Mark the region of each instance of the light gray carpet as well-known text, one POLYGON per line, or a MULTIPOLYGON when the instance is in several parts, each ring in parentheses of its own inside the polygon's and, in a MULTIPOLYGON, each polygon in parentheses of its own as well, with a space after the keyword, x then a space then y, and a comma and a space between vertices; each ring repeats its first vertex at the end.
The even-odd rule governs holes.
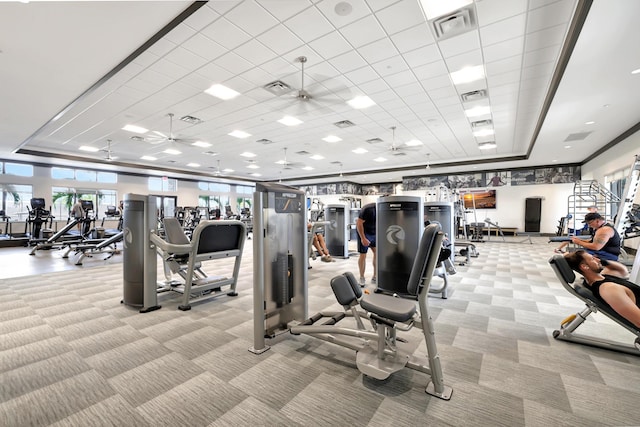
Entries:
MULTIPOLYGON (((177 310, 179 295, 161 294, 162 310, 144 314, 122 305, 122 264, 89 262, 66 271, 0 280, 0 426, 240 426, 431 426, 579 426, 640 425, 640 358, 553 340, 552 334, 563 318, 583 308, 581 303, 563 290, 547 263, 553 248, 544 238, 533 238, 534 244, 492 242, 478 243, 480 255, 450 278, 453 291, 449 299, 429 298, 446 383, 454 388, 452 400, 444 401, 425 394, 428 375, 406 369, 381 382, 360 375, 353 351, 306 336, 284 336, 272 341, 272 348, 260 356, 247 351, 253 343, 252 296, 252 245, 247 243, 241 272, 238 298, 224 297, 194 306, 188 313, 177 310)), ((309 272, 309 315, 327 308, 338 309, 328 283, 333 274, 357 270, 355 258, 329 263, 312 260, 309 272)), ((632 335, 601 315, 595 315, 580 331, 632 343, 632 335)), ((35 262, 24 251, 11 260, 3 259, 4 266, 35 262)), ((231 260, 216 261, 217 272, 229 274, 231 260)), ((412 340, 421 341, 419 330, 406 334, 412 340)), ((424 342, 420 342, 416 354, 425 355, 424 342)), ((60 256, 54 251, 39 258, 60 256)))

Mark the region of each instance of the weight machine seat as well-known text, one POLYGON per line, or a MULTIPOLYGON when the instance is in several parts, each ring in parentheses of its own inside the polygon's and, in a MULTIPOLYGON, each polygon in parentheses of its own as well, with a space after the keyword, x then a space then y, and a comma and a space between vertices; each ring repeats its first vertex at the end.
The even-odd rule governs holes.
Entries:
POLYGON ((185 234, 177 218, 172 217, 163 219, 166 238, 168 243, 179 245, 191 245, 191 251, 182 255, 186 258, 190 256, 195 256, 198 258, 210 259, 214 258, 213 254, 228 251, 237 251, 241 249, 244 241, 244 225, 238 221, 220 221, 208 220, 199 222, 198 226, 194 229, 191 241, 185 234), (212 254, 208 258, 207 254, 212 254))
POLYGON ((588 307, 591 307, 593 312, 598 310, 636 335, 640 338, 640 330, 632 323, 620 315, 607 305, 604 305, 600 300, 596 298, 588 287, 583 283, 573 283, 576 278, 575 272, 571 268, 563 255, 555 255, 548 261, 563 286, 572 294, 586 303, 588 307))
MULTIPOLYGON (((425 227, 411 271, 407 287, 408 294, 417 297, 423 286, 427 287, 427 292, 430 285, 432 276, 439 258, 443 235, 440 225, 435 222, 425 227)), ((367 294, 360 301, 360 306, 368 312, 373 313, 383 318, 394 321, 405 322, 411 319, 416 312, 417 308, 414 300, 404 299, 382 294, 367 294)), ((420 313, 424 316, 428 313, 420 313)), ((424 294, 426 299, 426 291, 424 294)))

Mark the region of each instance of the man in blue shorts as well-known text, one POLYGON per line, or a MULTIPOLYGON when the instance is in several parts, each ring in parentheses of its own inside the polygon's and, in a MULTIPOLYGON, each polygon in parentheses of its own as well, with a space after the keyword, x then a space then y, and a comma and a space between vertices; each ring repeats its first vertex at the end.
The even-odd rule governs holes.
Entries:
POLYGON ((376 225, 376 203, 370 203, 363 207, 356 221, 356 228, 358 235, 358 254, 359 252, 358 264, 360 276, 360 284, 363 288, 366 283, 365 276, 366 262, 366 258, 369 247, 373 254, 373 266, 374 272, 370 283, 376 284, 376 225))

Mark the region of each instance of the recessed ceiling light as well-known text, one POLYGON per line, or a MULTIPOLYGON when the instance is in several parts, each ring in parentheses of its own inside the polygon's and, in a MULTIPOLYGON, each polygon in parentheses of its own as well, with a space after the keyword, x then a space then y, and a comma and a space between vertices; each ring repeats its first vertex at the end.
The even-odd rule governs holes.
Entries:
POLYGON ((387 159, 383 157, 380 157, 373 159, 374 161, 379 162, 383 162, 387 161, 387 159))
POLYGON ((354 109, 363 109, 377 104, 367 96, 357 96, 352 99, 346 102, 354 109))
POLYGON ((230 133, 227 135, 242 139, 243 139, 248 137, 252 135, 243 131, 239 130, 235 130, 230 133))
POLYGON ((483 143, 479 143, 478 146, 479 149, 484 150, 492 149, 497 147, 497 144, 494 142, 485 142, 483 143))
POLYGON ((365 149, 360 147, 351 151, 354 153, 359 154, 363 154, 368 152, 369 151, 365 149))
POLYGON ((132 125, 127 125, 122 128, 122 130, 123 130, 131 132, 143 134, 148 132, 148 129, 143 128, 143 127, 132 125))
POLYGON ((314 169, 314 168, 310 166, 306 166, 301 169, 309 171, 314 169))
POLYGON ((337 142, 342 141, 342 139, 336 136, 332 135, 328 135, 327 137, 321 139, 329 143, 333 143, 337 142))
POLYGON ((552 162, 558 162, 558 160, 557 159, 553 159, 552 162))
POLYGON ((80 145, 79 150, 83 151, 92 152, 96 152, 100 151, 100 149, 95 147, 89 146, 81 146, 80 145))
POLYGON ((210 143, 203 141, 196 141, 191 144, 194 146, 204 148, 210 147, 211 145, 210 143))
POLYGON ((259 177, 262 175, 259 173, 252 173, 250 175, 255 177, 259 177))
POLYGON ((458 71, 454 72, 450 74, 452 80, 455 85, 463 84, 472 82, 478 80, 485 78, 484 68, 481 64, 477 66, 466 67, 458 71))
POLYGON ((586 124, 584 125, 591 125, 596 123, 593 121, 588 121, 584 123, 586 124))
POLYGON ((196 168, 201 166, 200 164, 196 163, 188 163, 187 166, 190 167, 194 167, 196 168))
POLYGON ((174 149, 167 149, 163 151, 164 153, 174 155, 178 155, 182 153, 178 150, 174 149))
POLYGON ((283 125, 290 126, 295 126, 300 124, 304 122, 294 117, 290 116, 285 116, 281 119, 277 121, 283 125))
POLYGON ((422 7, 427 19, 430 20, 442 16, 459 9, 467 5, 472 3, 473 0, 449 0, 445 1, 439 0, 420 0, 422 7))
POLYGON ((478 106, 465 110, 465 115, 468 117, 476 117, 490 114, 491 112, 490 106, 478 106))
POLYGON ((630 73, 633 74, 640 74, 640 68, 634 70, 630 73))
POLYGON ((315 160, 320 160, 324 159, 324 156, 316 154, 313 155, 309 157, 312 159, 315 160))
POLYGON ((414 139, 409 141, 408 141, 404 144, 407 146, 419 146, 424 144, 420 141, 416 139, 414 139))
POLYGON ((495 133, 493 129, 483 129, 473 132, 473 136, 478 137, 489 136, 494 134, 495 133))
POLYGON ((206 93, 223 100, 227 100, 232 99, 236 97, 240 94, 234 90, 220 84, 214 84, 204 92, 206 93))
POLYGON ((565 145, 564 148, 567 149, 571 148, 571 145, 565 145))
POLYGON ((256 169, 261 168, 257 165, 255 164, 251 164, 246 167, 252 169, 256 169))
POLYGON ((139 158, 142 160, 152 161, 156 161, 157 159, 156 157, 150 156, 146 156, 146 155, 139 158))
POLYGON ((256 157, 256 154, 249 152, 244 152, 240 154, 240 156, 247 157, 247 158, 251 158, 256 157))
POLYGON ((234 172, 234 170, 229 168, 225 168, 224 170, 223 168, 223 172, 227 173, 234 172))

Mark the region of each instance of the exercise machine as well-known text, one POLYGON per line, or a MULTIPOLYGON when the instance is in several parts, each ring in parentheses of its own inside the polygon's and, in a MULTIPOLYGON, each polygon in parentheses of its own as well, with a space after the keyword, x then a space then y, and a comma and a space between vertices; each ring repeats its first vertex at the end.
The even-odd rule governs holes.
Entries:
POLYGON ((590 289, 582 283, 575 283, 576 275, 562 255, 554 255, 549 261, 551 267, 565 289, 570 293, 586 303, 586 307, 581 311, 562 320, 560 329, 554 331, 552 335, 555 339, 578 343, 640 356, 640 329, 594 297, 590 289), (598 311, 625 328, 637 337, 632 345, 627 345, 604 339, 577 334, 573 332, 585 322, 589 315, 598 311))
POLYGON ((74 262, 75 265, 83 265, 83 260, 86 258, 91 258, 98 255, 107 255, 100 259, 104 261, 120 253, 121 251, 117 245, 122 241, 124 233, 122 231, 106 239, 85 240, 80 242, 67 242, 68 248, 61 258, 77 257, 74 262), (70 255, 72 251, 74 254, 70 255))
POLYGON ((326 204, 324 211, 324 219, 332 225, 324 228, 324 236, 328 251, 333 258, 338 258, 349 259, 349 211, 345 204, 326 204))
POLYGON ((31 226, 29 227, 30 239, 30 244, 35 244, 39 242, 44 238, 51 237, 51 229, 49 228, 42 228, 47 226, 48 223, 50 228, 54 217, 51 214, 51 210, 46 209, 44 198, 31 198, 30 203, 31 209, 29 209, 27 223, 31 226))

